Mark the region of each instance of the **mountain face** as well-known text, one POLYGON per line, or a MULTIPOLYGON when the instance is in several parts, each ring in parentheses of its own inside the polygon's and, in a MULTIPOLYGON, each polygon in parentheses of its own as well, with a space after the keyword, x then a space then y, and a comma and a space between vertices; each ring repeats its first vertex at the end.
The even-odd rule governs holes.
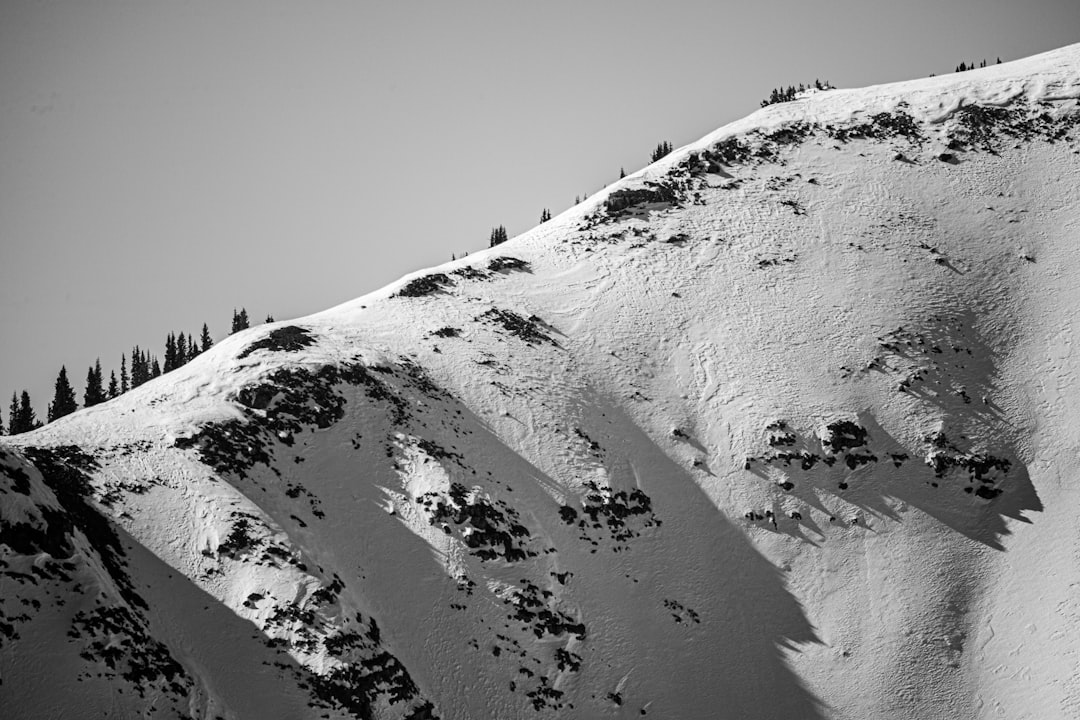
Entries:
POLYGON ((1015 63, 908 83, 819 93, 768 107, 664 158, 523 236, 319 314, 237 333, 191 363, 107 403, 77 413, 0 446, 0 704, 4 717, 387 718, 635 717, 686 718, 1048 718, 1080 715, 1076 629, 1080 616, 1076 459, 1080 446, 1076 336, 1080 329, 1080 44, 1015 63))

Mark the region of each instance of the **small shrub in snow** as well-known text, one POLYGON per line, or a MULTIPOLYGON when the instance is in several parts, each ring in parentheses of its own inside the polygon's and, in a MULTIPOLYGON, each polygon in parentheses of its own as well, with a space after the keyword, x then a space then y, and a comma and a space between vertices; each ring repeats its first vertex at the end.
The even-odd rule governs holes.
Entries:
POLYGON ((432 331, 431 335, 436 337, 445 338, 452 338, 460 336, 460 330, 456 328, 448 326, 432 331))
POLYGON ((489 271, 498 272, 506 270, 513 271, 519 270, 526 271, 529 269, 529 263, 518 258, 507 256, 501 256, 492 259, 487 266, 489 271))
POLYGON ((314 344, 315 340, 307 329, 297 326, 287 326, 272 330, 266 337, 251 344, 238 355, 239 360, 245 358, 258 350, 266 350, 272 352, 296 352, 303 348, 314 344))
POLYGON ((442 291, 445 287, 454 285, 453 279, 443 273, 435 273, 428 275, 419 277, 411 280, 401 289, 393 297, 420 297, 442 291))

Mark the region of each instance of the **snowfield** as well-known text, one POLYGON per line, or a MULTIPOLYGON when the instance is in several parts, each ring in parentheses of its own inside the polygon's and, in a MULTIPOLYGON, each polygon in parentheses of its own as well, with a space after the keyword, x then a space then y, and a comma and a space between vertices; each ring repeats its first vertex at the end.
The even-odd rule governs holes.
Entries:
POLYGON ((1020 61, 947 76, 853 90, 834 90, 767 107, 684 147, 522 236, 315 315, 234 334, 181 369, 0 446, 0 706, 3 717, 388 718, 1032 718, 1080 717, 1078 494, 1080 273, 1080 44, 1020 61))

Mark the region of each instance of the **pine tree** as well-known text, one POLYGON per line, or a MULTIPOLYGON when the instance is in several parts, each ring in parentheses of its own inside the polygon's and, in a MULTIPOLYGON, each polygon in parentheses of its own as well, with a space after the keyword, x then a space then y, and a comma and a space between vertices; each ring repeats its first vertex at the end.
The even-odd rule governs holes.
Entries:
POLYGON ((18 428, 19 416, 19 403, 17 395, 13 390, 11 402, 9 406, 8 425, 10 435, 14 435, 20 432, 18 428))
POLYGON ((110 381, 108 385, 107 394, 108 398, 111 399, 118 397, 119 393, 119 389, 115 371, 111 371, 110 381))
POLYGON ((133 389, 146 382, 149 378, 149 367, 147 362, 145 353, 137 346, 132 349, 131 360, 131 388, 133 389))
POLYGON ((20 396, 20 407, 19 411, 20 417, 20 423, 23 428, 22 432, 28 432, 38 427, 41 427, 41 423, 37 418, 32 406, 30 396, 27 390, 23 390, 20 396))
POLYGON ((186 364, 189 359, 189 353, 187 339, 183 332, 176 339, 176 367, 180 367, 186 364))
POLYGON ((62 366, 55 383, 54 400, 49 404, 47 417, 49 423, 74 412, 77 408, 75 393, 67 377, 66 367, 62 366))
POLYGON ((507 241, 508 237, 505 227, 500 225, 499 227, 493 228, 489 240, 490 244, 489 247, 494 247, 507 241))
POLYGON ((657 148, 653 152, 651 158, 652 162, 656 162, 667 155, 671 153, 673 148, 669 142, 665 141, 658 144, 657 148))
POLYGON ((84 407, 90 407, 104 402, 106 398, 103 387, 103 380, 100 360, 98 359, 93 367, 89 368, 87 376, 86 386, 84 394, 84 407))
POLYGON ((150 377, 155 378, 159 377, 162 373, 158 360, 156 356, 154 356, 150 368, 150 377))
POLYGON ((624 179, 626 176, 625 169, 621 167, 620 172, 619 179, 624 179))
POLYGON ((122 394, 128 392, 129 388, 129 377, 126 362, 126 356, 122 354, 120 385, 120 393, 122 394))
POLYGON ((275 320, 272 315, 268 314, 265 321, 263 321, 267 324, 273 323, 276 321, 275 320))
POLYGON ((211 348, 213 344, 213 341, 210 335, 207 324, 204 323, 200 339, 200 345, 201 349, 200 352, 205 352, 211 348))
POLYGON ((13 435, 31 431, 40 425, 36 419, 35 413, 32 407, 29 394, 26 390, 23 390, 19 400, 13 395, 9 418, 9 433, 13 435))
POLYGON ((167 336, 165 349, 164 364, 164 371, 168 372, 178 367, 177 360, 177 342, 174 334, 171 331, 167 336))
POLYGON ((550 210, 545 207, 542 211, 540 218, 540 224, 544 223, 550 220, 552 216, 550 210))
POLYGON ((234 308, 234 313, 232 321, 232 328, 231 333, 235 333, 249 328, 249 322, 247 313, 245 308, 241 308, 238 314, 234 308))
POLYGON ((130 389, 134 389, 140 385, 142 381, 140 374, 139 367, 140 355, 138 346, 136 346, 131 350, 130 371, 130 389))
POLYGON ((1001 64, 1002 61, 1001 61, 1000 57, 997 57, 996 65, 997 64, 1001 64))

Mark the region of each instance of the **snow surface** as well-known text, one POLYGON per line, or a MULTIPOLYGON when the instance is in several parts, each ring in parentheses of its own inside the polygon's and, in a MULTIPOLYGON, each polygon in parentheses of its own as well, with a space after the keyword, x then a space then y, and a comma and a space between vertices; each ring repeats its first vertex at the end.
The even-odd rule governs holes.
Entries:
POLYGON ((427 270, 321 314, 236 333, 186 366, 113 400, 8 441, 0 460, 0 705, 4 717, 280 717, 1047 718, 1080 716, 1076 632, 1080 613, 1076 462, 1080 439, 1077 408, 1080 194, 1080 44, 1027 59, 959 74, 855 90, 835 90, 764 108, 677 151, 509 243, 427 270))

